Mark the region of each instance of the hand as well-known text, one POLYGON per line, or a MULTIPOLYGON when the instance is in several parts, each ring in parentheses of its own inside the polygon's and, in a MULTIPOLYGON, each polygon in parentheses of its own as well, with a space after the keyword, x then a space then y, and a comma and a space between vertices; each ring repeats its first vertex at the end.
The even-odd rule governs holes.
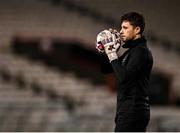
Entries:
POLYGON ((115 34, 116 38, 116 42, 121 44, 122 43, 121 40, 120 34, 117 30, 109 28, 109 31, 113 34, 115 34))
POLYGON ((110 34, 108 34, 104 40, 105 41, 101 41, 104 42, 104 46, 105 52, 107 55, 111 63, 112 60, 118 59, 117 50, 120 48, 121 44, 122 43, 117 42, 117 40, 115 39, 117 39, 115 34, 114 34, 110 32, 110 34))

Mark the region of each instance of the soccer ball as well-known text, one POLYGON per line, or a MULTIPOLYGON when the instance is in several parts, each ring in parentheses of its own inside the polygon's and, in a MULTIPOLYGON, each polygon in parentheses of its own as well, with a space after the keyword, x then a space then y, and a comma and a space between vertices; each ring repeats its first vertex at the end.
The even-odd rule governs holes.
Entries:
POLYGON ((97 35, 96 42, 96 47, 100 52, 104 52, 104 48, 105 40, 106 38, 110 38, 111 36, 111 32, 108 30, 104 30, 102 31, 97 35))

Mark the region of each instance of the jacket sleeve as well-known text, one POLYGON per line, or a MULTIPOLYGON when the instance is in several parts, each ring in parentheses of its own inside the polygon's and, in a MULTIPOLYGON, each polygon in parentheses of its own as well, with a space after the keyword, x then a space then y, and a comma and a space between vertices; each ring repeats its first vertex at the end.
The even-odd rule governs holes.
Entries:
POLYGON ((107 55, 103 54, 99 54, 100 66, 101 72, 105 74, 108 74, 113 72, 113 69, 111 63, 110 63, 108 58, 107 55))
POLYGON ((117 78, 120 83, 126 81, 134 79, 139 75, 142 68, 145 64, 147 55, 147 51, 143 48, 139 47, 134 48, 131 52, 130 50, 129 56, 127 62, 127 64, 126 65, 122 65, 117 59, 112 61, 111 64, 117 78))

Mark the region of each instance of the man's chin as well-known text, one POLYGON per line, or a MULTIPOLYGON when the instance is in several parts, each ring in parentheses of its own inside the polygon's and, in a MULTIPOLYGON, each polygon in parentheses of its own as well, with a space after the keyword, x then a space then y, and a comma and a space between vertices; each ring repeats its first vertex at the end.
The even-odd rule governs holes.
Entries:
POLYGON ((125 42, 128 40, 126 38, 122 38, 122 41, 125 42))
POLYGON ((123 37, 121 37, 121 39, 124 43, 126 39, 123 37))
POLYGON ((127 38, 122 38, 122 41, 125 43, 131 41, 133 39, 127 38))

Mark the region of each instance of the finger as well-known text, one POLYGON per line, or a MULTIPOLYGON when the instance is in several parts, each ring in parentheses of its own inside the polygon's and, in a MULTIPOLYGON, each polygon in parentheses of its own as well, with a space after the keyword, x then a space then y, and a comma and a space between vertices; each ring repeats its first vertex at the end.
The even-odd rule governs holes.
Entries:
POLYGON ((122 44, 118 43, 116 44, 116 48, 120 47, 121 45, 122 44))
POLYGON ((112 34, 113 30, 113 29, 109 28, 109 30, 112 34))
POLYGON ((112 42, 114 42, 115 44, 116 40, 116 35, 114 34, 112 34, 112 42))

